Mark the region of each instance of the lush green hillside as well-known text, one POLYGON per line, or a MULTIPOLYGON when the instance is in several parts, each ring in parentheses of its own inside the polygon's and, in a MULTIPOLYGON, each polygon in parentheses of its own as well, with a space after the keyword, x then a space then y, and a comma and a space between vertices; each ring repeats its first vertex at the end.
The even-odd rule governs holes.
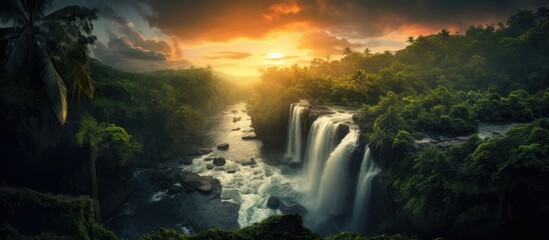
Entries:
POLYGON ((271 68, 264 71, 254 99, 249 102, 250 113, 254 120, 254 126, 264 129, 275 129, 285 120, 283 113, 288 111, 288 104, 299 99, 308 99, 325 103, 358 106, 363 110, 354 116, 374 153, 374 159, 383 167, 384 213, 379 219, 378 231, 413 232, 423 237, 474 238, 519 238, 525 236, 548 235, 544 228, 549 222, 543 217, 549 213, 548 201, 549 165, 547 153, 549 135, 547 121, 549 114, 549 19, 547 7, 536 12, 518 11, 504 24, 471 27, 463 34, 451 34, 445 29, 437 34, 409 38, 407 47, 401 51, 371 54, 367 48, 363 54, 346 49, 344 57, 339 60, 314 59, 307 67, 271 68), (516 122, 531 123, 509 131, 507 135, 481 140, 475 134, 480 122, 516 122), (450 139, 462 139, 454 143, 421 145, 414 141, 430 136, 443 136, 450 139))

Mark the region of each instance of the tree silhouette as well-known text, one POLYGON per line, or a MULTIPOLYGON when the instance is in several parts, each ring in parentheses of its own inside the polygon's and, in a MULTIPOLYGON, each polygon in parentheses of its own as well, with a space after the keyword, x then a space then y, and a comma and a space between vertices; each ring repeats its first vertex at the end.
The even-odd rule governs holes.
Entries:
POLYGON ((406 42, 411 43, 409 44, 413 44, 415 40, 413 36, 410 36, 408 37, 406 42))
POLYGON ((351 54, 352 52, 352 50, 348 47, 346 47, 343 52, 344 55, 347 56, 351 54))
POLYGON ((371 56, 372 54, 371 55, 371 50, 369 48, 365 48, 364 51, 364 55, 367 56, 371 56))
POLYGON ((91 99, 94 91, 94 83, 91 77, 88 62, 89 51, 88 45, 93 44, 97 38, 92 35, 93 26, 91 21, 95 19, 97 10, 76 6, 68 6, 46 15, 45 11, 50 7, 52 0, 9 0, 1 4, 0 13, 0 19, 3 24, 11 25, 10 27, 0 28, 0 39, 9 41, 7 59, 4 67, 8 78, 15 82, 24 73, 35 74, 41 82, 32 82, 33 85, 38 85, 44 89, 50 106, 62 126, 65 122, 68 112, 66 84, 71 84, 73 92, 79 95, 83 93, 91 99), (24 67, 29 67, 31 71, 25 71, 24 67))

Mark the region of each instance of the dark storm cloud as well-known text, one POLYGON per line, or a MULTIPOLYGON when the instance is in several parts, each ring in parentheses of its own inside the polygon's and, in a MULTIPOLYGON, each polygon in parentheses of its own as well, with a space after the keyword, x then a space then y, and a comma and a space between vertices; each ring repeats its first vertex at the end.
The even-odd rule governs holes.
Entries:
POLYGON ((138 51, 125 45, 127 44, 115 37, 116 38, 110 40, 108 46, 98 41, 92 50, 94 54, 95 58, 106 64, 126 71, 135 72, 151 71, 172 68, 183 68, 188 67, 192 64, 187 60, 165 61, 165 56, 159 55, 157 53, 138 51))
POLYGON ((188 1, 164 0, 140 0, 147 2, 153 13, 147 16, 150 26, 158 27, 164 34, 177 36, 183 39, 196 40, 224 41, 240 37, 255 38, 260 38, 272 32, 282 30, 311 29, 322 29, 343 36, 364 38, 378 36, 393 30, 408 27, 419 27, 431 29, 438 29, 442 27, 457 26, 458 21, 464 26, 501 21, 505 21, 506 17, 520 8, 525 9, 532 9, 548 4, 548 0, 504 0, 500 1, 488 0, 413 0, 407 1, 387 0, 383 1, 365 0, 359 1, 323 0, 272 0, 260 1, 250 0, 236 1, 214 0, 188 1))
POLYGON ((103 17, 112 21, 112 22, 122 36, 116 36, 112 33, 109 37, 108 50, 126 57, 131 58, 144 60, 161 61, 166 60, 169 58, 178 58, 182 57, 181 49, 180 51, 177 40, 173 40, 173 45, 170 45, 166 40, 152 39, 146 39, 143 34, 132 29, 132 23, 117 15, 112 7, 104 5, 98 6, 99 12, 99 16, 103 17))

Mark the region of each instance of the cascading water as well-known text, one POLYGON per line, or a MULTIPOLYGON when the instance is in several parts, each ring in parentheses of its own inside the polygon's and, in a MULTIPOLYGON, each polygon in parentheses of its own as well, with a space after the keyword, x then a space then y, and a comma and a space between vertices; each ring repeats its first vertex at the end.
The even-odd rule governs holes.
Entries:
POLYGON ((337 144, 337 133, 340 123, 335 123, 332 116, 322 116, 313 122, 307 141, 304 170, 305 184, 305 190, 312 196, 318 196, 319 183, 321 178, 325 163, 327 161, 330 154, 335 148, 337 144))
POLYGON ((349 177, 348 170, 352 155, 357 146, 359 131, 355 129, 350 129, 350 132, 345 136, 341 142, 330 155, 322 172, 316 204, 316 212, 321 213, 326 216, 332 216, 343 213, 346 207, 347 198, 346 197, 350 189, 346 188, 349 177))
POLYGON ((289 120, 287 149, 286 154, 286 158, 291 160, 292 162, 297 163, 301 162, 301 159, 303 155, 302 150, 302 127, 301 114, 305 108, 297 103, 293 103, 295 104, 291 104, 289 120))
POLYGON ((351 228, 359 230, 364 228, 362 227, 366 224, 368 214, 367 213, 368 208, 372 194, 372 181, 374 178, 381 170, 374 162, 370 148, 366 146, 366 150, 361 164, 360 172, 358 180, 351 222, 351 228))

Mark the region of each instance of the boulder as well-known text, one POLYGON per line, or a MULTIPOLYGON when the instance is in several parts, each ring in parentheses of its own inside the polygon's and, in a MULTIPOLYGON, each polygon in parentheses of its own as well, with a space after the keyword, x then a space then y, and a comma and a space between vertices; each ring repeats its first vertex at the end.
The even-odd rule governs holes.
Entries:
POLYGON ((251 159, 242 159, 236 160, 234 161, 245 166, 248 165, 252 165, 256 164, 255 159, 253 158, 249 158, 251 159))
POLYGON ((205 161, 212 161, 215 159, 212 157, 208 157, 203 160, 205 161))
POLYGON ((213 164, 217 166, 221 166, 225 165, 226 161, 227 160, 223 157, 215 157, 213 161, 213 164))
POLYGON ((201 177, 201 183, 199 186, 195 188, 196 190, 202 193, 209 194, 213 191, 215 180, 213 177, 209 176, 205 176, 201 177))
POLYGON ((284 214, 295 214, 304 215, 306 212, 307 214, 307 209, 301 205, 299 204, 285 204, 283 201, 282 204, 280 206, 280 211, 284 214))
POLYGON ((240 129, 240 127, 235 128, 231 129, 231 131, 239 131, 240 129))
POLYGON ((181 186, 175 185, 173 185, 168 188, 168 193, 173 194, 179 193, 183 191, 183 188, 181 186))
POLYGON ((243 141, 244 140, 253 140, 257 139, 257 138, 256 134, 248 134, 246 135, 245 135, 241 137, 243 141))
POLYGON ((153 182, 161 183, 165 182, 170 183, 176 183, 179 179, 180 169, 178 168, 171 168, 173 169, 165 170, 157 170, 153 172, 153 174, 150 179, 153 182))
POLYGON ((193 159, 191 158, 185 158, 178 161, 179 164, 189 165, 193 164, 193 159))
POLYGON ((188 186, 200 192, 208 194, 212 192, 214 184, 216 180, 213 177, 209 176, 201 176, 195 173, 187 171, 183 171, 181 174, 181 182, 187 186, 188 186))
POLYGON ((206 168, 209 170, 213 169, 215 166, 216 165, 209 163, 211 164, 207 164, 206 168))
POLYGON ((227 172, 228 174, 232 174, 236 173, 236 170, 232 169, 234 170, 228 170, 227 172))
POLYGON ((241 117, 233 117, 233 122, 237 122, 241 120, 241 117))
POLYGON ((277 209, 279 207, 280 203, 280 202, 279 198, 271 196, 271 198, 270 196, 267 202, 267 206, 272 209, 277 209))
POLYGON ((218 144, 217 147, 218 150, 227 150, 229 148, 229 144, 227 143, 220 143, 222 144, 218 144))

